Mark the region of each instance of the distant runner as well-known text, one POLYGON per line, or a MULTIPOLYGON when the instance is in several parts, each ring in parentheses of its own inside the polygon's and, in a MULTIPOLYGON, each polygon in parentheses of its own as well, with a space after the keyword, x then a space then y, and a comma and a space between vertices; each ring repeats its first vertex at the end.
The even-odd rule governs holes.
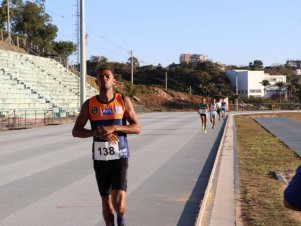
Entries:
POLYGON ((207 134, 207 113, 209 109, 208 110, 208 105, 206 104, 206 100, 204 97, 202 100, 202 103, 200 104, 198 112, 200 115, 201 120, 202 128, 205 134, 207 134))
POLYGON ((216 104, 216 111, 218 116, 218 120, 220 121, 221 111, 221 103, 220 99, 219 99, 216 104))
POLYGON ((223 119, 225 119, 226 105, 226 101, 225 103, 224 98, 221 103, 221 114, 223 119))
POLYGON ((140 125, 136 114, 129 98, 120 94, 114 92, 115 77, 110 69, 101 69, 97 74, 96 82, 100 90, 99 94, 87 100, 83 105, 76 121, 72 132, 73 136, 82 138, 93 137, 93 144, 92 149, 94 164, 94 169, 97 183, 102 202, 102 211, 103 217, 107 226, 114 226, 114 212, 116 212, 118 226, 125 226, 126 198, 127 182, 127 175, 129 152, 127 134, 136 134, 140 133, 140 125), (86 129, 85 126, 89 119, 92 129, 86 129))
POLYGON ((215 123, 216 113, 217 115, 216 109, 217 111, 216 106, 215 99, 213 98, 211 98, 210 107, 209 105, 210 115, 210 121, 212 124, 212 129, 214 129, 215 123))

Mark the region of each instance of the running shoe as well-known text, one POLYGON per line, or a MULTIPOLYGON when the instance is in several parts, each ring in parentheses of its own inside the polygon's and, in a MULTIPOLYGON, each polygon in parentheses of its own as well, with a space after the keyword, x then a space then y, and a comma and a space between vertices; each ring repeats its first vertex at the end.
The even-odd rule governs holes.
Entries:
POLYGON ((204 133, 207 134, 207 129, 204 129, 204 133))
POLYGON ((125 218, 123 217, 117 217, 117 225, 120 226, 126 226, 125 218))

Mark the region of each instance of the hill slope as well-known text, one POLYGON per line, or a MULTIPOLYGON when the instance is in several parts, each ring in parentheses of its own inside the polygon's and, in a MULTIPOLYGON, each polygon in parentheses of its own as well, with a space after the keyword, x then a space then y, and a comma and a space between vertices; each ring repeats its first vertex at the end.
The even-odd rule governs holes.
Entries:
MULTIPOLYGON (((146 111, 195 111, 201 101, 202 97, 197 95, 191 95, 188 93, 180 92, 172 90, 166 90, 158 87, 142 85, 138 85, 134 88, 135 90, 134 95, 130 95, 134 105, 144 105, 146 111)), ((121 93, 129 93, 124 91, 124 85, 121 83, 117 83, 117 90, 121 91, 121 93)))

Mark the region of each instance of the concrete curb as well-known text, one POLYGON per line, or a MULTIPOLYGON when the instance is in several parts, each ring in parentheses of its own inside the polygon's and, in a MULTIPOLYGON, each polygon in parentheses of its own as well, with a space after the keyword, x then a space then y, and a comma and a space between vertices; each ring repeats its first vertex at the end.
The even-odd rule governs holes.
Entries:
MULTIPOLYGON (((208 212, 210 212, 209 207, 210 209, 211 204, 209 205, 210 200, 210 196, 215 195, 215 188, 216 184, 215 184, 219 178, 220 173, 219 172, 221 171, 220 167, 221 161, 221 157, 224 152, 224 147, 225 139, 227 135, 229 129, 229 125, 230 121, 233 121, 233 116, 228 116, 226 120, 227 120, 218 151, 217 152, 213 167, 209 178, 207 187, 200 208, 200 210, 195 226, 207 225, 208 217, 209 217, 210 220, 212 218, 208 216, 208 212)), ((219 224, 218 226, 222 225, 226 225, 224 224, 219 224)), ((232 126, 231 129, 233 128, 232 126)))

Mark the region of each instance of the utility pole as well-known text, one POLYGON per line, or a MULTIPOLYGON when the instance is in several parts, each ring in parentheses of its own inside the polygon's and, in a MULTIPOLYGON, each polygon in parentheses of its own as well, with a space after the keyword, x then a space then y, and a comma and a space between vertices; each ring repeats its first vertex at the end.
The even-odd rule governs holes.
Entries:
POLYGON ((80 75, 80 107, 82 106, 85 101, 86 95, 85 97, 86 77, 86 44, 85 25, 85 14, 84 16, 85 9, 84 4, 84 0, 80 0, 80 70, 81 68, 80 75))
POLYGON ((167 92, 167 83, 168 79, 167 76, 167 72, 165 72, 165 89, 167 92))
POLYGON ((133 64, 134 66, 133 57, 133 52, 131 49, 131 83, 133 86, 133 64))
POLYGON ((12 44, 11 32, 10 25, 10 6, 9 8, 10 3, 9 0, 7 0, 7 29, 8 35, 7 42, 10 44, 12 44))

